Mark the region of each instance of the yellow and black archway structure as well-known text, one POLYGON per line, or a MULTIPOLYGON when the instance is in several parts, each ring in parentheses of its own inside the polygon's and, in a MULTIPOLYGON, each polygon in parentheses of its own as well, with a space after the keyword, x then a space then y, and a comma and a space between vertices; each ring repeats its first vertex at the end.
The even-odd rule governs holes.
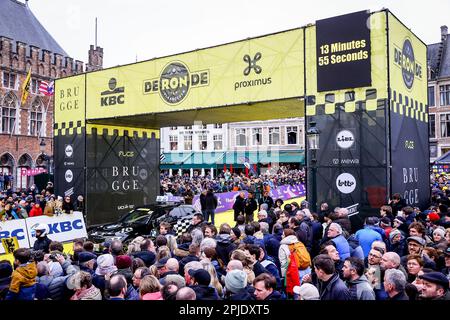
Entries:
POLYGON ((357 204, 361 216, 375 212, 395 192, 400 192, 412 206, 426 206, 429 197, 427 75, 426 46, 388 10, 375 12, 363 11, 317 21, 304 27, 221 45, 56 80, 54 134, 55 138, 56 190, 58 194, 82 194, 86 195, 88 223, 109 221, 132 205, 152 202, 159 192, 159 128, 167 126, 191 125, 196 120, 207 124, 294 117, 306 117, 306 130, 315 124, 320 132, 319 150, 312 158, 310 149, 307 153, 308 173, 307 195, 313 206, 325 200, 331 205, 344 207, 357 204))

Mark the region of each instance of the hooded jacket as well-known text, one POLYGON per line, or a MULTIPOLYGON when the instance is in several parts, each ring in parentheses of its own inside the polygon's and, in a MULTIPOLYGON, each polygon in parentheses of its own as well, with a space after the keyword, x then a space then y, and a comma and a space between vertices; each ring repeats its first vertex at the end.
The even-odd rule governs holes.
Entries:
POLYGON ((11 281, 8 293, 7 294, 5 300, 34 300, 36 285, 37 267, 34 262, 28 262, 30 263, 20 265, 16 270, 14 270, 11 277, 11 281))
POLYGON ((360 276, 357 280, 351 280, 347 281, 347 285, 349 289, 351 298, 351 300, 375 300, 375 294, 373 289, 369 283, 365 275, 360 276))
POLYGON ((350 257, 350 247, 347 240, 345 238, 342 234, 330 240, 336 245, 336 248, 339 253, 340 258, 343 260, 344 260, 348 257, 350 257))
POLYGON ((280 262, 281 272, 281 276, 285 278, 286 272, 288 267, 290 254, 289 245, 295 243, 300 242, 296 236, 294 235, 290 235, 281 240, 278 255, 280 262))
POLYGON ((196 285, 192 286, 189 287, 195 291, 196 295, 196 299, 199 300, 220 300, 220 299, 217 293, 217 290, 213 287, 205 285, 196 285))
POLYGON ((219 234, 216 238, 216 244, 217 242, 216 249, 217 256, 223 263, 225 267, 227 265, 229 261, 230 253, 236 249, 237 247, 233 242, 230 235, 228 234, 219 234))
POLYGON ((65 261, 61 266, 64 271, 64 274, 59 273, 59 274, 50 275, 42 276, 37 278, 37 282, 44 285, 48 288, 49 293, 52 300, 62 300, 64 295, 65 285, 67 278, 71 275, 77 272, 77 268, 75 266, 71 265, 69 261, 65 261))
POLYGON ((344 283, 339 277, 340 276, 336 273, 326 282, 319 280, 318 283, 318 288, 320 296, 320 300, 351 300, 350 292, 344 283))

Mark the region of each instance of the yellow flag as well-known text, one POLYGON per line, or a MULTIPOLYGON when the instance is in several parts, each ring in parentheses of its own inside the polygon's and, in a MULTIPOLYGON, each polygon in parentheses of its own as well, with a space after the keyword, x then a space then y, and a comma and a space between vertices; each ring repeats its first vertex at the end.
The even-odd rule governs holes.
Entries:
POLYGON ((22 105, 25 103, 29 93, 29 91, 31 80, 31 68, 30 68, 26 77, 25 81, 22 86, 22 90, 21 105, 22 105))

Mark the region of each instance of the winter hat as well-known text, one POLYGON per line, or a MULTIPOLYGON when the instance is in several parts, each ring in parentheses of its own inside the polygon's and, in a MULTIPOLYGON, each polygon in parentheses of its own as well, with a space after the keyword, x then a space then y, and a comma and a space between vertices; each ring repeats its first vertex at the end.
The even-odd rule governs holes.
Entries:
POLYGON ((112 272, 117 271, 117 267, 114 264, 114 257, 110 254, 102 254, 104 255, 100 255, 97 259, 97 268, 95 272, 98 275, 105 275, 112 272))
POLYGON ((301 296, 303 300, 319 300, 320 296, 317 288, 313 285, 309 283, 305 283, 300 286, 295 286, 293 289, 294 293, 295 293, 301 296))
POLYGON ((436 234, 441 236, 441 238, 444 238, 445 236, 445 231, 444 229, 439 227, 440 228, 436 228, 433 232, 433 236, 434 235, 436 234))
POLYGON ((233 293, 237 293, 239 291, 243 289, 247 286, 247 275, 244 271, 236 269, 230 271, 226 274, 225 281, 226 289, 233 293))
POLYGON ((391 243, 393 238, 394 240, 394 237, 400 234, 401 236, 401 231, 397 229, 393 229, 389 234, 389 240, 391 243))
POLYGON ((419 245, 424 246, 425 246, 426 243, 425 239, 422 238, 418 236, 411 236, 407 238, 407 242, 409 243, 411 241, 417 242, 419 245))
POLYGON ((383 217, 380 221, 380 226, 384 227, 387 228, 385 227, 390 227, 391 225, 391 220, 387 217, 383 217))
POLYGON ((440 216, 435 212, 432 212, 428 214, 428 217, 431 222, 435 222, 440 220, 440 216))
POLYGON ((240 238, 241 234, 241 230, 237 227, 233 227, 235 228, 232 228, 232 231, 237 238, 240 238))
POLYGON ((115 263, 118 269, 123 269, 130 268, 132 265, 132 260, 130 256, 126 255, 120 255, 116 257, 116 263, 115 263))
POLYGON ((209 273, 209 272, 204 269, 200 269, 196 270, 190 269, 188 272, 191 277, 195 279, 193 280, 196 282, 200 285, 204 285, 208 286, 209 285, 211 281, 211 277, 209 273))
POLYGON ((406 222, 405 218, 401 217, 402 216, 398 216, 393 220, 396 221, 401 225, 405 223, 406 222))
POLYGON ((79 263, 82 263, 87 262, 91 260, 97 259, 97 256, 93 253, 85 251, 83 251, 78 254, 78 259, 79 263))
POLYGON ((13 271, 13 269, 10 263, 2 263, 4 262, 0 263, 0 279, 6 278, 10 277, 13 271))

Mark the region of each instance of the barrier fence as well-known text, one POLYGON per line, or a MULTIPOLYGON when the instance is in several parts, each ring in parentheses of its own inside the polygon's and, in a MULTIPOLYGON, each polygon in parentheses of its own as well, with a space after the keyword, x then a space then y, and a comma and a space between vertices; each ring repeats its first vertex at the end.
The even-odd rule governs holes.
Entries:
POLYGON ((87 232, 85 223, 82 212, 77 211, 72 214, 63 214, 51 217, 47 216, 40 216, 17 220, 4 221, 0 222, 0 239, 2 243, 0 247, 0 254, 11 253, 18 248, 31 248, 36 240, 35 233, 35 228, 42 223, 48 225, 49 229, 48 237, 53 241, 57 241, 61 242, 70 241, 77 238, 87 237, 87 232))

